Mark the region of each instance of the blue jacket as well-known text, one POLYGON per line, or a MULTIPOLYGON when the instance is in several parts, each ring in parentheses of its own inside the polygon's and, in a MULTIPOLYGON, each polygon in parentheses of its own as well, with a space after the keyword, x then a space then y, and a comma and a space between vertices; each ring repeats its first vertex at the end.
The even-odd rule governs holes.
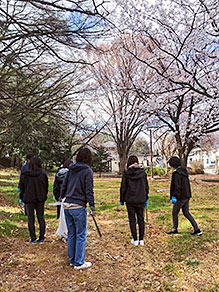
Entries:
POLYGON ((66 176, 62 185, 61 192, 61 196, 62 198, 66 197, 65 202, 69 203, 73 203, 86 207, 86 206, 88 202, 90 207, 94 207, 94 203, 93 182, 93 172, 89 166, 85 164, 81 163, 77 163, 75 164, 71 164, 69 168, 69 170, 66 176))

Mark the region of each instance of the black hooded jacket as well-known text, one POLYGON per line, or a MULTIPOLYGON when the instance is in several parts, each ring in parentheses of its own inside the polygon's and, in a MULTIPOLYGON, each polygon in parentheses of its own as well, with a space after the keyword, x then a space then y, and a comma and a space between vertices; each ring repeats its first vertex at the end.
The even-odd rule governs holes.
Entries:
POLYGON ((137 164, 135 165, 131 165, 128 169, 128 170, 123 173, 121 185, 120 190, 120 202, 126 202, 132 204, 138 204, 145 203, 148 199, 149 188, 147 179, 147 175, 143 169, 141 169, 137 164))
POLYGON ((179 200, 183 200, 191 198, 191 189, 189 180, 188 173, 186 169, 180 166, 173 172, 171 181, 170 192, 170 199, 174 196, 179 200))
POLYGON ((25 203, 35 203, 44 202, 47 200, 48 186, 48 179, 47 175, 44 171, 40 170, 36 171, 32 170, 28 170, 21 175, 20 194, 20 199, 25 203))
POLYGON ((93 172, 89 166, 85 164, 81 163, 77 163, 75 164, 71 164, 69 168, 69 170, 65 178, 61 188, 61 196, 62 198, 66 197, 65 202, 77 204, 85 207, 88 202, 90 207, 94 207, 94 203, 93 182, 93 172))

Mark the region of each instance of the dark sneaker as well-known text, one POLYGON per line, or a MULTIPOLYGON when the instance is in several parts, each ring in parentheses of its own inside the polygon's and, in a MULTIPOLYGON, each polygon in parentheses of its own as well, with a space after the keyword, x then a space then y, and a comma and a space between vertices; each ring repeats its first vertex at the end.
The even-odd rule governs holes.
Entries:
POLYGON ((36 244, 37 243, 37 239, 33 240, 30 239, 29 242, 32 244, 36 244))
POLYGON ((198 236, 202 235, 202 231, 199 229, 195 231, 191 234, 193 235, 197 235, 198 236))
POLYGON ((37 243, 44 244, 44 240, 42 239, 37 239, 37 243))
POLYGON ((167 232, 165 233, 169 235, 174 234, 178 234, 178 231, 176 230, 172 230, 169 232, 167 232))

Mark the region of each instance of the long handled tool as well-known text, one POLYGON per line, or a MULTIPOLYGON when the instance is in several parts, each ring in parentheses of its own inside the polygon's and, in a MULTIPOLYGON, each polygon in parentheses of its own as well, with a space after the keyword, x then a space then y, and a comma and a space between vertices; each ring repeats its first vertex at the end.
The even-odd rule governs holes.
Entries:
POLYGON ((91 210, 90 213, 90 214, 92 217, 97 230, 100 237, 102 236, 102 235, 96 221, 95 217, 92 212, 91 210))
POLYGON ((146 205, 146 222, 148 222, 148 210, 146 205))

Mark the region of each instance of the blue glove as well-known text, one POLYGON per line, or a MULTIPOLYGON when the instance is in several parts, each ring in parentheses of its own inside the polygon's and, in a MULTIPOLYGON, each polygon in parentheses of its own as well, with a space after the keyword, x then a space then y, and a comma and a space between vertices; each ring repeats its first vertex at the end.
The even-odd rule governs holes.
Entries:
POLYGON ((21 205, 22 206, 23 206, 23 202, 20 198, 19 202, 21 205))
POLYGON ((173 196, 172 195, 171 201, 172 199, 172 204, 175 204, 177 202, 177 198, 173 196))
POLYGON ((20 192, 20 188, 18 186, 17 191, 18 192, 20 192))
POLYGON ((124 204, 125 203, 120 201, 120 205, 123 206, 124 204))
POLYGON ((146 208, 148 205, 148 199, 145 204, 146 208))

